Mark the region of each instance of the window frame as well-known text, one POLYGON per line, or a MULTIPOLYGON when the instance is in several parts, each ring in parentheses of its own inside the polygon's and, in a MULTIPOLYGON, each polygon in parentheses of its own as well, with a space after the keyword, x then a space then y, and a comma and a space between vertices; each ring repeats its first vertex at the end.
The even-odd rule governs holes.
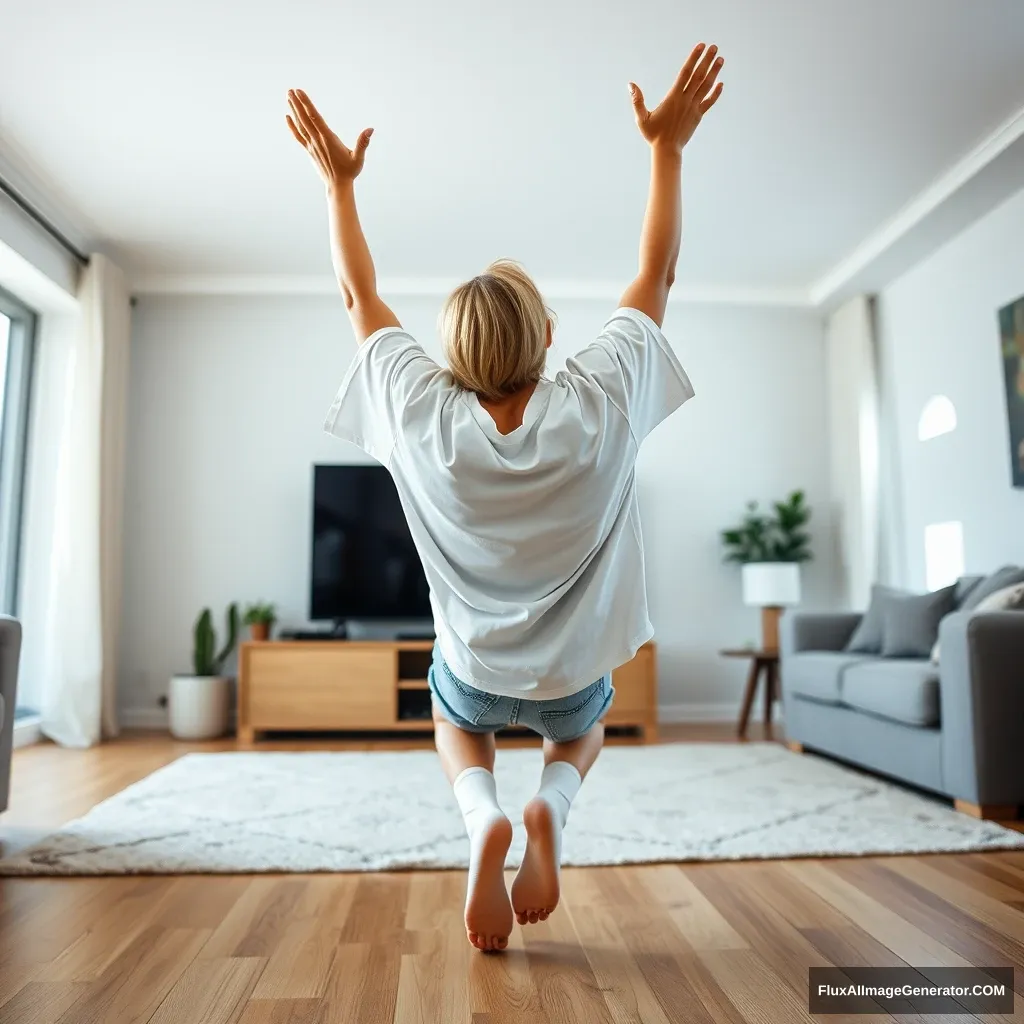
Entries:
POLYGON ((16 615, 18 607, 22 530, 33 374, 35 364, 38 314, 10 293, 0 288, 0 311, 10 322, 6 365, 0 367, 5 376, 5 395, 0 426, 0 493, 11 497, 0 506, 0 611, 16 615))

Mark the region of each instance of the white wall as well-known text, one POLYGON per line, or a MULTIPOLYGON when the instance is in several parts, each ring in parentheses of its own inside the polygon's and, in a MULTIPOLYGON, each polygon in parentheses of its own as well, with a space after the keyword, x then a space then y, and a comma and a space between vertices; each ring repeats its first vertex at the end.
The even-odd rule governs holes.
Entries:
POLYGON ((892 581, 923 589, 925 585, 924 530, 929 523, 957 520, 963 522, 966 570, 987 572, 1009 562, 1024 563, 1024 489, 1014 489, 1011 482, 1008 431, 997 309, 1024 294, 1024 193, 1020 191, 897 280, 880 295, 878 305, 885 410, 895 464, 890 483, 892 513, 887 524, 892 560, 888 570, 892 581), (936 393, 948 396, 957 408, 958 429, 924 443, 917 440, 918 419, 925 402, 936 393))
MULTIPOLYGON (((307 615, 311 469, 313 461, 360 461, 361 452, 320 432, 322 420, 355 347, 341 301, 333 298, 143 297, 134 311, 126 506, 125 582, 120 675, 128 722, 151 720, 169 675, 189 664, 191 624, 199 608, 210 604, 219 620, 230 599, 276 601, 285 624, 302 623, 307 615)), ((822 557, 807 570, 807 602, 832 603, 831 540, 824 503, 828 491, 823 330, 816 313, 679 306, 671 308, 666 329, 693 380, 698 396, 652 434, 641 455, 638 472, 652 617, 659 641, 663 706, 688 705, 690 713, 734 712, 744 667, 718 658, 717 648, 757 638, 757 612, 741 606, 738 570, 721 565, 717 531, 739 517, 748 498, 772 499, 803 486, 816 509, 815 548, 822 557)), ((581 301, 561 303, 552 366, 600 328, 608 304, 581 301)), ((437 300, 419 298, 394 302, 406 325, 438 356, 435 334, 437 300)))

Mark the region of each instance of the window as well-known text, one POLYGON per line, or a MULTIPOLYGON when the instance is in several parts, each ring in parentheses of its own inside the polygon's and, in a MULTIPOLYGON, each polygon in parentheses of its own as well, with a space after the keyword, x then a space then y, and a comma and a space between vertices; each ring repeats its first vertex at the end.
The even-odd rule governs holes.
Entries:
POLYGON ((928 525, 925 529, 925 563, 927 588, 931 591, 951 585, 964 573, 964 545, 962 524, 959 520, 928 525))
POLYGON ((34 349, 35 317, 31 311, 6 293, 0 291, 0 612, 14 615, 17 611, 18 575, 21 529, 21 520, 30 391, 34 349))
POLYGON ((951 400, 943 395, 936 395, 929 399, 925 404, 920 415, 918 427, 918 437, 922 442, 955 430, 957 425, 957 417, 955 408, 951 400))

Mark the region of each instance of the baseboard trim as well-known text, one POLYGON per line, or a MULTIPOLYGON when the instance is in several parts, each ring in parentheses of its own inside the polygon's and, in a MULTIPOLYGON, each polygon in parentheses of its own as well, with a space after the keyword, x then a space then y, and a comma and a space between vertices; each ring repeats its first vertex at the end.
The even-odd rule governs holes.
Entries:
MULTIPOLYGON (((684 703, 661 705, 659 709, 659 724, 669 724, 737 722, 739 714, 739 700, 732 702, 684 703)), ((782 710, 781 701, 774 705, 773 722, 782 722, 782 710)), ((762 711, 760 703, 752 710, 751 721, 759 721, 762 711)))
POLYGON ((14 722, 13 733, 13 749, 19 749, 40 742, 43 737, 39 718, 30 718, 14 722))

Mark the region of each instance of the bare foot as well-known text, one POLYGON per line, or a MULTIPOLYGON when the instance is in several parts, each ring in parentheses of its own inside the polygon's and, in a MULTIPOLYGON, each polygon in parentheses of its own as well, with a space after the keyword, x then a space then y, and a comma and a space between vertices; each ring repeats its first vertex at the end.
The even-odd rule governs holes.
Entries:
POLYGON ((528 839, 523 861, 512 886, 512 903, 518 922, 522 925, 545 920, 558 904, 560 892, 559 877, 560 833, 558 824, 550 806, 543 798, 535 797, 525 807, 523 817, 528 839))
POLYGON ((482 827, 471 843, 469 879, 465 916, 468 939, 473 946, 483 951, 498 951, 506 948, 513 924, 512 909, 504 879, 505 858, 512 840, 512 825, 505 816, 496 817, 490 823, 482 827))

